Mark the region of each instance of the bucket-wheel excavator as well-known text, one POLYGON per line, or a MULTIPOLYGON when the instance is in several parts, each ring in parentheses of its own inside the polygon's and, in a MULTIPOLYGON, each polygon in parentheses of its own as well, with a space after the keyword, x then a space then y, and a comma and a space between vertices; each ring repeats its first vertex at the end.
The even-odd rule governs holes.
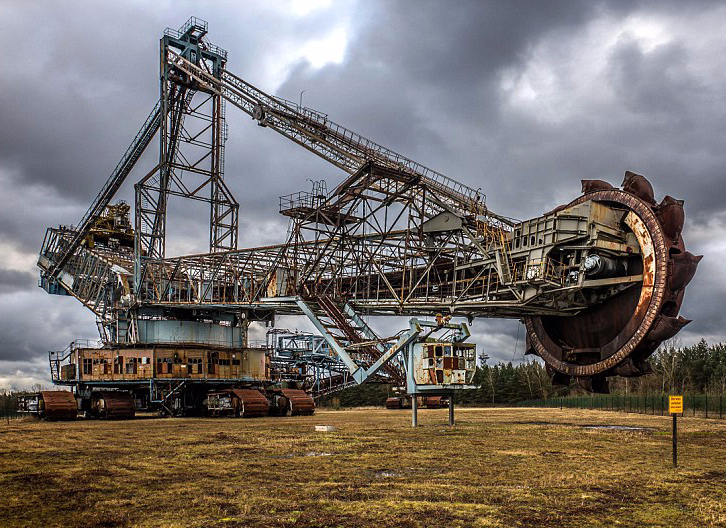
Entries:
POLYGON ((330 120, 327 115, 264 92, 226 69, 227 52, 207 41, 207 23, 193 17, 179 30, 166 29, 160 43, 161 97, 78 226, 48 229, 40 254, 41 285, 50 293, 74 296, 97 315, 101 346, 75 344, 61 353, 50 353, 54 383, 72 387, 83 411, 114 416, 114 401, 124 408, 157 408, 169 414, 182 414, 210 407, 220 414, 250 414, 310 412, 302 397, 306 370, 325 370, 321 384, 331 389, 375 379, 401 386, 411 395, 446 396, 456 388, 469 386, 475 369, 475 345, 467 343, 468 327, 450 318, 499 317, 521 319, 527 327, 527 352, 542 357, 554 382, 567 384, 573 378, 587 390, 606 393, 610 376, 639 376, 649 372, 648 358, 662 341, 674 336, 688 321, 679 315, 685 289, 701 259, 686 251, 681 234, 684 220, 683 202, 667 196, 658 202, 647 179, 628 171, 619 189, 601 180, 582 180, 582 195, 540 216, 521 222, 489 210, 484 193, 417 163, 330 120), (230 105, 245 112, 260 127, 279 133, 343 170, 343 180, 330 191, 319 181, 311 191, 280 197, 280 213, 289 218, 288 236, 277 245, 243 249, 237 247, 239 206, 225 182, 226 109, 230 105), (168 200, 181 198, 209 203, 209 252, 170 257, 165 252, 168 200), (324 345, 300 354, 275 355, 270 348, 250 346, 248 330, 251 321, 274 323, 276 315, 305 315, 320 333, 324 345), (154 137, 159 137, 158 164, 135 181, 134 219, 128 219, 129 207, 110 203, 154 137), (413 316, 408 330, 383 338, 372 329, 370 316, 413 316), (284 363, 285 372, 296 371, 298 385, 286 384, 277 368, 284 363))

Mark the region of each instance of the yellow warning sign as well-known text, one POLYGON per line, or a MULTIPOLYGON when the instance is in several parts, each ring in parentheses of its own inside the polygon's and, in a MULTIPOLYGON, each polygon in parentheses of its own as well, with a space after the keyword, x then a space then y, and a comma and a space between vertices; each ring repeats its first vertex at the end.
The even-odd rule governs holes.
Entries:
POLYGON ((674 414, 683 413, 683 396, 679 395, 670 395, 669 398, 669 413, 674 414))

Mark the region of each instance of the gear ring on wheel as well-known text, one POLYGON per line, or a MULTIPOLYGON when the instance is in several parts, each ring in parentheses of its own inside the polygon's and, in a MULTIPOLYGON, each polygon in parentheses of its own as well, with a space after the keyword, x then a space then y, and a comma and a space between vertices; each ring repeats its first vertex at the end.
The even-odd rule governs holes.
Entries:
MULTIPOLYGON (((643 268, 643 279, 638 300, 632 315, 609 341, 599 346, 600 360, 586 364, 569 361, 564 357, 570 353, 554 341, 542 316, 525 317, 525 322, 531 347, 551 368, 560 373, 581 379, 612 375, 614 369, 628 360, 639 347, 645 344, 657 323, 668 295, 669 265, 672 257, 669 253, 669 245, 675 246, 675 238, 667 237, 652 205, 652 199, 644 199, 619 189, 606 189, 589 192, 570 203, 568 208, 590 200, 624 206, 628 211, 626 222, 635 235, 641 248, 643 268)), ((618 300, 613 298, 603 304, 610 302, 618 308, 618 300)), ((569 322, 576 324, 579 314, 572 317, 569 322)))

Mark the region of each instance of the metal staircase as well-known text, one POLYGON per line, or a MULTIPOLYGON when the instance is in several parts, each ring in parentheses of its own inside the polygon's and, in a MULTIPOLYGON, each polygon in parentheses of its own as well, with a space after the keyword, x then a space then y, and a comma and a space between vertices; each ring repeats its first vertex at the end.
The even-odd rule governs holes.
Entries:
POLYGON ((311 392, 316 398, 340 391, 351 387, 357 385, 357 384, 352 378, 349 373, 346 373, 321 379, 316 381, 311 388, 311 392))
MULTIPOLYGON (((316 300, 317 310, 301 300, 296 301, 299 307, 321 333, 328 343, 338 354, 355 377, 357 372, 362 376, 362 372, 381 362, 387 351, 380 338, 363 320, 347 302, 341 306, 329 296, 319 296, 316 300)), ((395 384, 405 384, 405 375, 400 365, 396 362, 384 358, 384 362, 380 367, 395 384)))
POLYGON ((181 410, 174 405, 173 398, 178 395, 182 395, 182 390, 187 383, 187 379, 180 381, 169 381, 167 385, 171 390, 165 393, 162 388, 157 385, 153 386, 152 399, 152 403, 158 403, 169 416, 175 416, 180 414, 181 410), (160 399, 159 396, 163 396, 160 399))
POLYGON ((500 276, 502 284, 509 284, 513 281, 512 272, 511 258, 510 254, 511 250, 511 243, 507 238, 504 229, 497 229, 499 247, 495 252, 496 261, 500 272, 500 276))

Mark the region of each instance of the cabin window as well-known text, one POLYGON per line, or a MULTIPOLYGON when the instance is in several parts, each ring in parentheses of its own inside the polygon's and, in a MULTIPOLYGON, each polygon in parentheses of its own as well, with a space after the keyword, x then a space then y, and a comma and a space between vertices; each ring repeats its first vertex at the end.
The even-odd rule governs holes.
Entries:
POLYGON ((133 357, 130 357, 127 359, 125 373, 128 374, 136 374, 137 372, 137 358, 133 357))
POLYGON ((171 373, 172 369, 172 364, 171 366, 172 358, 156 358, 157 366, 157 374, 171 373))
POLYGON ((437 357, 441 357, 443 354, 443 347, 440 345, 436 345, 435 350, 435 354, 437 357))
POLYGON ((92 359, 88 358, 83 358, 83 374, 86 375, 90 375, 92 372, 92 359))
POLYGON ((202 359, 200 358, 190 358, 188 359, 189 371, 190 373, 194 373, 201 374, 202 372, 202 359))
POLYGON ((444 347, 444 355, 448 357, 451 357, 452 355, 452 347, 449 345, 448 345, 444 347))

